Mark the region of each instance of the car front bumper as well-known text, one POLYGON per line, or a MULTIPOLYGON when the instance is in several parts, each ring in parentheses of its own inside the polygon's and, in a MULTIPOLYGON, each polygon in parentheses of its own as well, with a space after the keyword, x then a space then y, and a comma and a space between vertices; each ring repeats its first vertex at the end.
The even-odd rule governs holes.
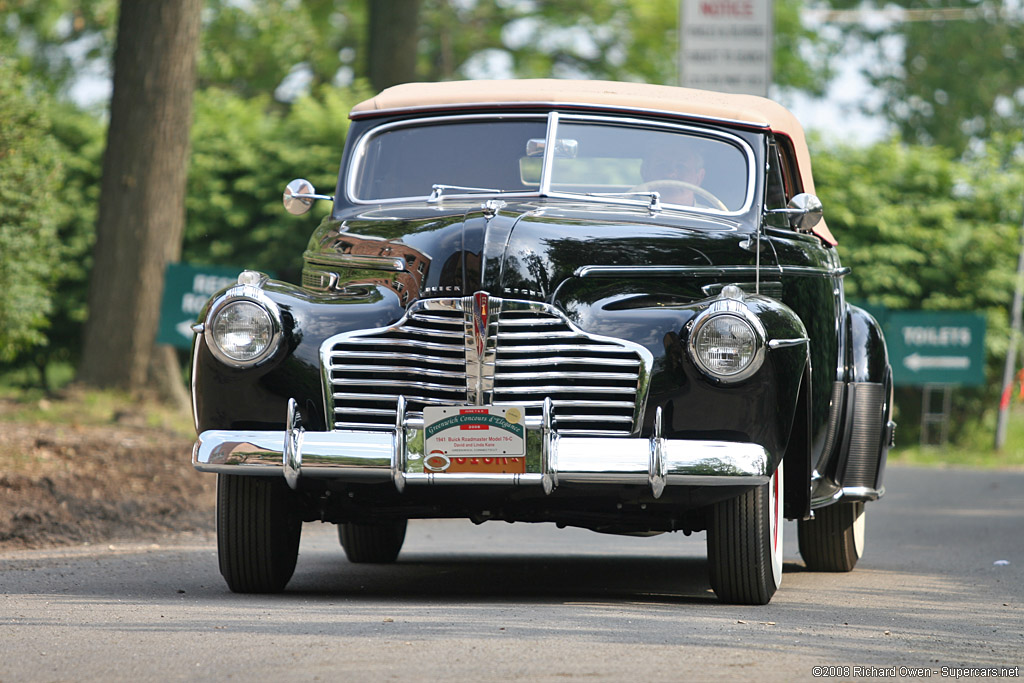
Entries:
POLYGON ((193 465, 199 471, 244 475, 283 476, 294 489, 300 477, 327 478, 366 483, 393 482, 400 492, 408 485, 491 484, 508 485, 540 485, 547 494, 561 483, 584 484, 648 485, 657 499, 667 486, 761 485, 768 481, 773 469, 769 452, 758 443, 665 439, 661 435, 659 410, 651 438, 559 436, 546 409, 544 417, 527 423, 528 428, 540 434, 539 471, 514 474, 480 473, 436 473, 411 470, 410 463, 423 456, 409 445, 423 421, 401 417, 393 431, 338 430, 327 432, 306 432, 298 425, 293 404, 289 408, 288 429, 280 431, 235 430, 207 430, 200 434, 193 448, 193 465))

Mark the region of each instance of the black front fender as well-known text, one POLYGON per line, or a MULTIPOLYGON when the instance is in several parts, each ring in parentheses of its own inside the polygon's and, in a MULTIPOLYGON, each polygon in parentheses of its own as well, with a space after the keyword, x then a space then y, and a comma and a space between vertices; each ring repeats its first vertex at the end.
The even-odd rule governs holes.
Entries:
POLYGON ((621 338, 645 346, 654 358, 641 435, 651 434, 657 410, 662 412, 663 433, 667 438, 758 443, 771 454, 773 470, 786 456, 787 478, 795 482, 792 497, 795 506, 806 505, 810 478, 810 440, 803 438, 799 447, 789 448, 793 430, 807 430, 808 418, 799 412, 801 392, 809 390, 809 338, 804 324, 793 310, 775 298, 732 292, 765 329, 765 358, 757 373, 736 382, 722 382, 706 375, 690 357, 688 342, 695 319, 724 296, 705 297, 699 285, 707 283, 688 281, 656 282, 649 279, 607 278, 597 283, 581 279, 563 284, 556 302, 573 322, 586 332, 621 338))
POLYGON ((891 420, 892 402, 892 374, 881 326, 870 314, 858 307, 851 305, 847 307, 845 322, 846 346, 846 375, 842 394, 843 406, 840 412, 840 424, 836 426, 836 451, 823 471, 815 506, 831 503, 841 492, 841 500, 874 500, 884 493, 883 477, 887 455, 892 439, 894 425, 891 420))
MULTIPOLYGON (((328 429, 321 371, 320 346, 324 339, 340 332, 386 326, 401 318, 405 312, 396 293, 386 286, 368 285, 355 288, 347 295, 320 295, 287 283, 267 280, 262 286, 263 293, 277 304, 282 316, 283 338, 280 350, 267 363, 251 368, 232 368, 213 357, 203 334, 198 335, 193 348, 192 377, 193 404, 198 433, 210 429, 249 429, 264 430, 283 429, 286 419, 288 398, 297 398, 304 427, 322 431, 328 429)), ((207 308, 201 313, 201 321, 205 320, 207 308)))

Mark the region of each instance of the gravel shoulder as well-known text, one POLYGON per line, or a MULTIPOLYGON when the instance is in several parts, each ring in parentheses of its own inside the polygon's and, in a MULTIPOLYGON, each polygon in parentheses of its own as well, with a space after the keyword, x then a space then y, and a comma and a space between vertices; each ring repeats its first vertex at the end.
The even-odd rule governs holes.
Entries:
POLYGON ((71 415, 66 422, 24 421, 13 417, 18 406, 12 401, 0 400, 0 550, 77 545, 124 539, 139 539, 183 532, 211 530, 214 521, 215 477, 196 472, 191 465, 191 439, 175 431, 147 426, 141 413, 118 412, 108 424, 80 424, 71 415))

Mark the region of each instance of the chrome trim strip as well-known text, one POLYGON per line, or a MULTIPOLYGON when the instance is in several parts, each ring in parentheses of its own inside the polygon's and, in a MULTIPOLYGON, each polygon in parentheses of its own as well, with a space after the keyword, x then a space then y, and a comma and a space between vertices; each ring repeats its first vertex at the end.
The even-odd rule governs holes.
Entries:
POLYGON ((884 496, 885 492, 884 486, 879 489, 863 486, 858 486, 854 487, 844 487, 841 492, 842 496, 841 499, 845 501, 874 501, 884 496))
POLYGON ((773 350, 783 348, 797 346, 809 343, 810 339, 806 337, 801 338, 783 339, 774 339, 768 342, 768 347, 773 350))
MULTIPOLYGON (((343 371, 360 371, 378 373, 384 375, 405 373, 409 372, 408 368, 397 366, 375 365, 341 364, 332 364, 329 369, 343 371)), ((425 376, 445 378, 456 380, 464 380, 466 376, 465 371, 422 368, 418 368, 416 374, 425 376)))
MULTIPOLYGON (((590 265, 578 267, 572 275, 579 278, 598 277, 664 277, 668 276, 689 277, 727 277, 744 276, 755 277, 758 273, 758 268, 754 266, 605 266, 590 265)), ((761 274, 780 274, 780 269, 776 266, 761 266, 761 274)))
POLYGON ((812 487, 811 506, 812 510, 824 507, 838 501, 843 495, 842 489, 838 487, 830 481, 825 479, 819 479, 812 487))
POLYGON ((366 118, 449 110, 455 107, 462 107, 478 109, 501 108, 505 109, 531 107, 581 109, 594 110, 610 114, 618 112, 646 115, 656 115, 701 122, 741 126, 766 131, 770 128, 763 123, 723 117, 713 117, 688 113, 672 110, 604 105, 593 103, 562 101, 506 101, 470 102, 446 104, 435 104, 385 109, 370 109, 357 112, 350 112, 350 119, 354 120, 366 118))
POLYGON ((663 415, 661 406, 658 406, 655 413, 652 435, 650 439, 650 459, 648 471, 648 480, 651 487, 653 498, 659 499, 665 488, 667 470, 664 451, 665 441, 662 435, 663 431, 663 415))
POLYGON ((553 414, 553 403, 551 397, 546 397, 543 402, 542 415, 542 441, 541 462, 542 484, 545 494, 549 495, 558 484, 557 471, 557 444, 558 434, 554 431, 553 414))
POLYGON ((599 393, 605 395, 636 395, 636 389, 632 387, 613 387, 615 386, 582 389, 575 386, 564 386, 555 384, 553 385, 532 385, 525 387, 503 387, 500 392, 506 396, 533 395, 539 393, 548 395, 571 393, 599 393))
POLYGON ((785 275, 808 277, 824 277, 828 278, 839 277, 843 277, 851 272, 851 268, 841 267, 794 266, 781 266, 780 271, 785 275))
POLYGON ((407 267, 406 261, 403 257, 375 256, 347 254, 336 254, 308 251, 302 256, 307 264, 318 266, 338 266, 354 268, 362 268, 398 272, 404 272, 407 267))
POLYGON ((557 141, 557 131, 559 120, 559 112, 549 112, 547 119, 547 126, 542 168, 539 191, 542 196, 550 193, 551 189, 551 178, 555 155, 555 148, 557 141))
POLYGON ((403 493, 406 483, 406 465, 408 454, 407 446, 406 417, 406 401, 404 396, 400 396, 396 405, 395 434, 393 442, 393 450, 391 470, 392 478, 399 493, 403 493))
MULTIPOLYGON (((577 357, 563 356, 558 358, 498 359, 495 366, 500 368, 511 367, 534 367, 548 365, 556 365, 560 363, 589 363, 593 361, 593 357, 581 356, 577 357)), ((635 368, 640 365, 640 361, 635 359, 609 358, 601 360, 604 365, 614 367, 630 367, 635 368)), ((622 373, 614 373, 621 375, 622 373)))
POLYGON ((301 451, 304 431, 300 424, 300 416, 297 409, 297 404, 294 398, 289 398, 287 409, 287 415, 286 422, 287 428, 284 441, 283 464, 284 477, 289 486, 293 490, 297 489, 299 475, 302 465, 302 456, 301 451))

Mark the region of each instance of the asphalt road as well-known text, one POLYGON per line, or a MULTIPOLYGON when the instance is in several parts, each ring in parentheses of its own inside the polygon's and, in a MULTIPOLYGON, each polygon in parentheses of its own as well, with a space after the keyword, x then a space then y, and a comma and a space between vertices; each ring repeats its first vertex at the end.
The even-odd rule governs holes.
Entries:
POLYGON ((1010 674, 1024 670, 1024 473, 890 468, 887 497, 868 507, 867 554, 850 575, 805 572, 796 547, 796 525, 787 523, 784 584, 768 607, 719 605, 708 587, 703 534, 630 539, 544 525, 431 521, 413 523, 398 564, 384 567, 350 565, 338 545, 333 525, 306 524, 297 572, 285 595, 245 596, 228 593, 218 573, 214 539, 202 537, 166 539, 151 543, 0 554, 0 681, 330 680, 369 681, 549 681, 810 680, 820 673, 844 680, 911 678, 918 667, 938 679, 958 668, 1009 667, 1010 674))

